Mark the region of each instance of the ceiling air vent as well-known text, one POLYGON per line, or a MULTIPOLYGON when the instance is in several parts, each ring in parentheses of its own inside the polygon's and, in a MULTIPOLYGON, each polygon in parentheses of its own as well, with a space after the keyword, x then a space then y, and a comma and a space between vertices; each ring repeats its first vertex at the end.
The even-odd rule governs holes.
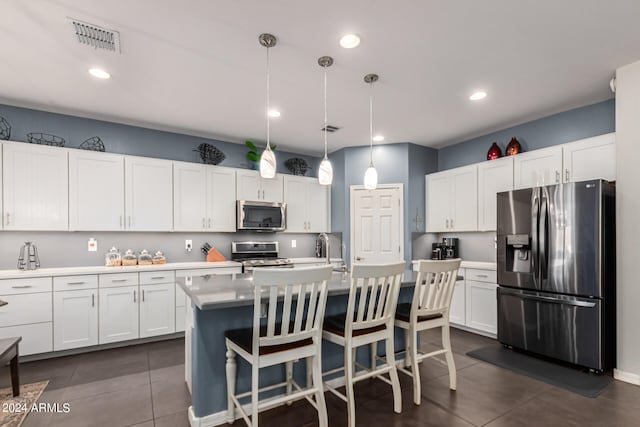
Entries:
POLYGON ((120 53, 120 47, 119 32, 71 18, 68 18, 72 25, 76 36, 79 43, 92 47, 95 49, 102 49, 113 52, 120 53))
MULTIPOLYGON (((335 132, 341 128, 331 125, 327 125, 326 127, 326 131, 331 133, 335 132)), ((324 127, 320 129, 322 130, 321 131, 325 132, 325 127, 324 127)))

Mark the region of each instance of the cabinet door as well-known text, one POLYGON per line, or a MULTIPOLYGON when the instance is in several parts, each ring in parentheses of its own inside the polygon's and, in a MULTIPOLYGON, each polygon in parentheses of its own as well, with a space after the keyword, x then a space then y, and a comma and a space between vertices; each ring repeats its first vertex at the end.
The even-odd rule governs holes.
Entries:
POLYGON ((76 348, 94 345, 98 345, 98 311, 97 307, 98 301, 97 289, 89 289, 85 290, 55 292, 53 298, 54 322, 54 351, 76 348))
POLYGON ((466 312, 465 301, 466 297, 465 292, 465 280, 460 280, 455 283, 455 285, 450 308, 449 318, 451 323, 463 326, 465 325, 466 312))
POLYGON ((138 286, 121 287, 107 288, 99 290, 99 343, 102 344, 139 338, 138 297, 138 286))
POLYGON ((284 202, 283 187, 283 176, 278 174, 274 178, 270 179, 261 179, 262 196, 262 200, 268 202, 284 202))
POLYGON ((468 167, 454 169, 450 171, 451 191, 452 197, 451 212, 451 216, 449 224, 451 231, 477 231, 477 166, 473 165, 468 167))
POLYGON ((307 232, 319 233, 329 231, 329 214, 330 205, 329 207, 330 191, 331 187, 319 184, 315 178, 308 183, 307 190, 307 232))
POLYGON ((608 134, 582 140, 563 145, 564 175, 564 182, 575 182, 596 179, 604 179, 608 181, 614 181, 616 178, 616 158, 615 133, 608 134))
POLYGON ((125 157, 125 211, 128 230, 139 231, 173 231, 173 195, 172 162, 164 160, 134 157, 125 157))
POLYGON ((555 184, 561 182, 562 160, 562 146, 547 148, 519 154, 514 157, 514 189, 535 187, 555 184))
POLYGON ((124 229, 124 156, 111 154, 90 152, 81 150, 74 150, 69 152, 69 230, 88 231, 117 231, 124 229))
POLYGON ((0 144, 0 214, 1 212, 2 216, 0 219, 0 230, 4 229, 5 212, 2 208, 2 191, 3 187, 2 180, 2 145, 4 144, 0 144))
POLYGON ((466 326, 482 331, 493 334, 497 333, 497 301, 496 293, 497 285, 491 283, 466 280, 466 326))
POLYGON ((426 176, 426 232, 435 232, 448 231, 450 214, 451 196, 451 187, 448 173, 442 173, 437 173, 426 176))
POLYGON ((255 171, 247 170, 239 170, 236 172, 237 186, 237 199, 242 200, 255 201, 262 200, 262 192, 259 173, 255 171))
MULTIPOLYGON (((302 177, 286 176, 284 179, 284 193, 286 205, 286 232, 307 232, 308 226, 308 211, 309 199, 307 191, 309 187, 308 179, 302 177)), ((312 209, 319 209, 321 205, 315 205, 312 209)), ((312 197, 310 202, 313 202, 312 197)))
POLYGON ((143 285, 140 286, 141 299, 140 300, 140 337, 142 338, 166 334, 175 332, 175 314, 176 310, 175 303, 175 283, 143 285))
POLYGON ((174 162, 173 199, 174 225, 174 231, 203 231, 206 229, 207 205, 207 174, 205 166, 191 163, 174 162))
POLYGON ((478 165, 478 229, 482 231, 496 230, 497 204, 497 193, 500 192, 513 190, 513 157, 509 156, 504 158, 485 162, 478 165))
POLYGON ((234 169, 211 166, 207 166, 207 225, 208 231, 223 232, 236 232, 236 172, 234 169))
POLYGON ((3 174, 4 230, 68 230, 68 155, 66 150, 58 148, 21 143, 3 144, 3 174))

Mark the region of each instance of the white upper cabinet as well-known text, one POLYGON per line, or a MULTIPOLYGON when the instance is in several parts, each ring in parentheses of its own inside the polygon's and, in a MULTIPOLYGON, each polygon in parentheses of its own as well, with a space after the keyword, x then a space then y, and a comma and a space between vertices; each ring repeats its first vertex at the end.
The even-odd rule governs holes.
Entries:
POLYGON ((5 217, 4 212, 2 209, 2 194, 1 192, 3 187, 2 182, 2 144, 0 144, 0 212, 2 213, 2 217, 0 220, 0 229, 1 231, 4 227, 5 217))
POLYGON ((207 194, 207 177, 205 165, 181 162, 174 162, 174 231, 205 231, 207 223, 207 202, 206 198, 207 194))
POLYGON ((124 229, 124 156, 80 150, 71 150, 69 154, 69 230, 82 230, 116 231, 124 229))
POLYGON ((173 162, 164 160, 138 157, 125 157, 125 199, 126 229, 134 231, 173 231, 173 162))
POLYGON ((69 213, 68 208, 68 151, 59 148, 21 143, 4 143, 3 148, 3 218, 5 230, 68 230, 69 213))
POLYGON ((329 231, 329 196, 330 186, 321 186, 315 178, 292 176, 284 176, 284 199, 287 204, 286 209, 287 217, 286 232, 311 232, 316 233, 329 231))
POLYGON ((481 231, 487 231, 496 230, 497 204, 497 199, 496 195, 500 192, 513 190, 513 171, 514 159, 512 155, 506 157, 478 164, 478 229, 481 231))
POLYGON ((563 146, 563 155, 564 165, 563 182, 575 182, 596 179, 604 179, 608 181, 615 181, 616 177, 616 157, 615 132, 570 143, 563 146))
POLYGON ((265 179, 261 178, 259 172, 250 170, 237 170, 237 196, 238 200, 277 202, 282 202, 284 198, 283 195, 283 179, 282 175, 278 174, 272 179, 265 179))
POLYGON ((236 169, 214 166, 207 166, 207 231, 218 232, 236 232, 236 169))
POLYGON ((477 231, 477 211, 478 207, 477 192, 477 165, 472 165, 432 174, 426 176, 426 192, 427 232, 477 231))
POLYGON ((561 175, 563 163, 563 149, 561 145, 548 148, 522 153, 514 156, 514 188, 516 189, 543 186, 561 183, 562 179, 561 175))

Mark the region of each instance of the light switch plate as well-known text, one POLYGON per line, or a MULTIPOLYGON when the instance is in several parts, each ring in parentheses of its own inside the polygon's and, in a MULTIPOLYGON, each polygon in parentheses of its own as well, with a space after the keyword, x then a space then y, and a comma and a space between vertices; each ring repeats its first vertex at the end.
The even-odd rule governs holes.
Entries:
POLYGON ((294 239, 292 239, 291 242, 291 246, 292 248, 296 248, 297 246, 297 241, 294 239))
POLYGON ((94 238, 89 238, 88 243, 88 252, 96 252, 97 250, 97 240, 94 238))

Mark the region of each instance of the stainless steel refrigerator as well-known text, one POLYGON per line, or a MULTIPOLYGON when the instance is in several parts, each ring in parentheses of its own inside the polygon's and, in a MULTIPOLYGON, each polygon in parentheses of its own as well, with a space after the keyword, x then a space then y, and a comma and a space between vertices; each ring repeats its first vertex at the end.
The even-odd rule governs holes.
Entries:
POLYGON ((611 369, 615 364, 615 187, 605 181, 595 180, 502 192, 497 195, 497 210, 498 340, 506 345, 599 371, 611 369))

